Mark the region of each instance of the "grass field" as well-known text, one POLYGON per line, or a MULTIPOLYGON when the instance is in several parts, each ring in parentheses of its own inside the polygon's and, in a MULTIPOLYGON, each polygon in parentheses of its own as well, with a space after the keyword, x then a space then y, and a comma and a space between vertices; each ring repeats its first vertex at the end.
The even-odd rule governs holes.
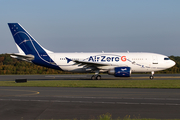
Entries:
POLYGON ((168 88, 175 88, 179 89, 180 87, 180 80, 43 80, 45 81, 42 80, 38 81, 28 81, 25 83, 16 83, 13 81, 0 81, 0 86, 19 86, 36 87, 72 87, 97 88, 168 88))

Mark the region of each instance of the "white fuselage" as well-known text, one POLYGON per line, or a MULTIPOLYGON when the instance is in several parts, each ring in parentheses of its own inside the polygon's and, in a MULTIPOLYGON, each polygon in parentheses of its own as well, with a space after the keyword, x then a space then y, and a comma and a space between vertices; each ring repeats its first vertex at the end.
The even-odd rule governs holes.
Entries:
POLYGON ((110 69, 114 68, 115 67, 120 67, 124 66, 130 67, 132 72, 148 72, 164 70, 169 68, 175 65, 175 62, 171 60, 166 56, 160 54, 150 53, 50 53, 48 54, 51 58, 61 69, 65 71, 78 72, 90 72, 91 68, 89 65, 87 68, 87 66, 76 64, 72 61, 68 63, 66 58, 70 58, 69 59, 93 63, 101 63, 106 65, 100 66, 97 68, 101 71, 99 72, 106 72, 110 69))

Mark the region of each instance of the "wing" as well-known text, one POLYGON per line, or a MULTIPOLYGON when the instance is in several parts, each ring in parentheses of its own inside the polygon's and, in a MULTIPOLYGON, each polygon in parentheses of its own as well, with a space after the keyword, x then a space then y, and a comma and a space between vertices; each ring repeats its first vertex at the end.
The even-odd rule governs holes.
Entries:
POLYGON ((72 65, 75 65, 87 67, 96 67, 94 68, 99 69, 104 66, 112 66, 116 67, 117 66, 125 66, 127 65, 113 64, 109 63, 95 62, 83 61, 77 60, 73 60, 66 57, 67 61, 68 64, 71 60, 72 61, 75 63, 72 65))

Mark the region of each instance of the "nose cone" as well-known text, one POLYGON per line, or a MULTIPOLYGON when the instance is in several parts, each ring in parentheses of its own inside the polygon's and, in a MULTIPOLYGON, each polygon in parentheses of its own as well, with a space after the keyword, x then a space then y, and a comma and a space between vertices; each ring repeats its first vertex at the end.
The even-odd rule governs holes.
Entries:
POLYGON ((170 60, 170 61, 166 63, 166 66, 169 68, 173 67, 176 63, 172 60, 170 60))
POLYGON ((173 67, 176 63, 172 60, 171 61, 171 67, 173 67))
POLYGON ((173 60, 169 60, 165 62, 165 65, 167 69, 172 67, 176 64, 173 60))

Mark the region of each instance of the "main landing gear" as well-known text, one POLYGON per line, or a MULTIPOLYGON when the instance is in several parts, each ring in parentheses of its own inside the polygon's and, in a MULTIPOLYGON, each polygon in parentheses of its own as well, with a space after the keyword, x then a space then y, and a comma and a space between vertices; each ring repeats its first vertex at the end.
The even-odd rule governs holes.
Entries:
POLYGON ((96 70, 95 73, 96 74, 92 76, 91 79, 94 80, 100 80, 101 78, 101 76, 99 74, 99 70, 96 70))
POLYGON ((148 78, 153 79, 154 79, 154 75, 153 77, 154 73, 154 71, 152 71, 151 74, 152 75, 148 78))
POLYGON ((101 76, 99 75, 94 75, 90 78, 93 80, 100 80, 101 78, 101 76))

